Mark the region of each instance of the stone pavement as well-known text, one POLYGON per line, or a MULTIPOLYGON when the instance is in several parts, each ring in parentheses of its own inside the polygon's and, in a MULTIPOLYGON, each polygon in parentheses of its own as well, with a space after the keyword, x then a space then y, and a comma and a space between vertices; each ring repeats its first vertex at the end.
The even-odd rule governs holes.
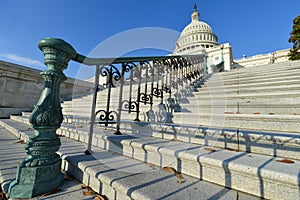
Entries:
MULTIPOLYGON (((259 198, 233 190, 228 189, 214 184, 184 175, 183 183, 179 184, 178 179, 175 175, 167 171, 161 170, 160 168, 135 160, 98 148, 93 149, 94 153, 92 157, 83 154, 85 147, 83 143, 68 138, 62 137, 62 146, 59 152, 63 160, 63 164, 62 168, 69 174, 77 178, 80 182, 76 180, 65 180, 63 184, 56 193, 43 197, 32 198, 35 199, 94 199, 90 196, 84 196, 80 181, 111 199, 205 199, 235 199, 250 200, 259 198)), ((1 186, 6 194, 10 181, 15 177, 16 171, 16 167, 20 160, 25 157, 24 149, 24 145, 20 143, 18 139, 2 128, 0 128, 0 180, 1 186)))

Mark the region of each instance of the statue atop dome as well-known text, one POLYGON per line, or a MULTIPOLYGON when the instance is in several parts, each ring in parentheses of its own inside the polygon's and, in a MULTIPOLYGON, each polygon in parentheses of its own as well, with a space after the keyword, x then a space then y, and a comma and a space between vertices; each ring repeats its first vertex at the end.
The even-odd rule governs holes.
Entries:
POLYGON ((197 6, 195 2, 194 7, 194 12, 193 12, 191 17, 193 21, 194 20, 198 20, 199 21, 200 14, 199 13, 197 10, 197 6))

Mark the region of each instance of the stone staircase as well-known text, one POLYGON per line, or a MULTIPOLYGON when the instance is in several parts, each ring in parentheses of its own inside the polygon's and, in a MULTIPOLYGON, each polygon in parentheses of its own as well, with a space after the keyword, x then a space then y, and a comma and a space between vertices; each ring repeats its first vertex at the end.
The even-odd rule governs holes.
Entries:
MULTIPOLYGON (((96 127, 98 133, 94 138, 93 142, 94 146, 92 155, 86 155, 83 153, 86 149, 85 144, 87 140, 87 131, 88 127, 77 127, 73 124, 63 124, 57 133, 61 136, 61 141, 62 145, 58 153, 61 157, 63 161, 62 168, 68 176, 73 176, 87 186, 97 193, 102 194, 103 199, 114 199, 119 200, 136 199, 227 199, 253 200, 258 198, 240 191, 227 188, 220 186, 186 174, 181 174, 174 168, 172 168, 174 159, 171 152, 175 150, 167 147, 179 145, 178 148, 183 148, 182 153, 187 150, 184 145, 177 141, 171 141, 146 137, 129 135, 115 136, 112 131, 106 130, 96 127), (135 140, 137 146, 139 142, 144 143, 146 149, 153 149, 158 144, 159 153, 151 150, 147 153, 140 154, 142 149, 139 147, 132 148, 126 144, 133 142, 129 140, 135 140), (141 161, 141 155, 149 155, 149 162, 141 161), (157 153, 161 155, 157 158, 157 153), (145 141, 150 143, 146 145, 145 141), (167 166, 163 168, 160 166, 167 166)), ((20 141, 28 141, 29 137, 34 135, 34 130, 28 125, 28 113, 24 113, 23 116, 11 116, 11 119, 3 119, 0 121, 1 147, 0 151, 5 157, 0 159, 0 183, 5 194, 8 190, 10 181, 15 177, 17 161, 25 155, 20 145, 20 141), (4 149, 15 149, 10 151, 4 149)), ((70 189, 65 186, 55 193, 48 196, 35 198, 31 200, 42 199, 93 199, 84 196, 80 192, 80 184, 77 188, 70 189)), ((211 150, 208 151, 204 148, 196 145, 190 149, 199 149, 199 156, 209 155, 211 150)), ((64 185, 68 185, 67 181, 64 185)))
MULTIPOLYGON (((184 193, 186 199, 199 199, 195 194, 200 195, 193 185, 198 180, 204 180, 227 188, 231 188, 238 191, 236 199, 250 199, 255 197, 245 195, 245 193, 268 199, 300 199, 300 133, 299 129, 300 113, 300 91, 298 91, 300 70, 300 61, 233 70, 228 72, 214 74, 202 85, 194 83, 197 87, 186 85, 178 90, 181 112, 174 112, 173 123, 148 122, 146 113, 150 106, 142 106, 140 116, 141 122, 133 122, 134 114, 122 113, 121 136, 114 135, 115 125, 105 127, 96 124, 93 138, 94 151, 105 157, 97 157, 96 153, 93 158, 81 156, 80 160, 72 160, 72 155, 76 153, 67 154, 64 159, 64 169, 71 172, 79 179, 99 193, 105 193, 111 199, 152 199, 183 198, 184 193), (164 168, 176 172, 180 181, 182 176, 189 180, 180 184, 174 183, 175 189, 170 186, 162 186, 163 178, 150 179, 160 175, 161 171, 154 175, 151 170, 164 168), (144 164, 142 169, 132 168, 130 172, 120 170, 123 174, 99 177, 104 171, 116 169, 120 162, 111 160, 104 160, 117 155, 121 159, 127 158, 127 162, 142 162, 123 166, 124 170, 131 166, 144 164), (99 159, 110 169, 99 169, 95 163, 99 159), (137 175, 136 179, 130 178, 130 173, 135 171, 142 176, 137 175), (153 181, 141 182, 143 176, 153 181), (160 194, 169 190, 171 196, 160 194), (117 198, 115 194, 119 194, 123 198, 117 198)), ((62 103, 65 120, 57 133, 63 137, 62 141, 70 138, 84 144, 88 141, 89 120, 92 96, 88 96, 81 98, 62 103)), ((10 120, 1 120, 0 125, 21 139, 33 133, 28 129, 29 125, 28 120, 29 114, 24 112, 22 116, 11 116, 10 120)), ((105 107, 107 90, 98 92, 97 108, 105 107)), ((118 88, 113 88, 111 106, 114 110, 118 108, 118 88)), ((217 199, 218 195, 214 194, 201 199, 217 199)), ((161 101, 155 98, 153 109, 157 109, 156 105, 161 101)), ((124 86, 124 95, 128 92, 129 86, 124 86)), ((219 192, 220 197, 225 197, 227 192, 219 192)), ((85 148, 81 148, 76 152, 81 155, 85 148)), ((66 148, 63 143, 62 149, 66 148)))
MULTIPOLYGON (((193 87, 187 86, 178 90, 178 94, 181 96, 178 100, 182 108, 182 112, 175 112, 173 120, 175 124, 187 124, 197 126, 226 127, 244 129, 289 132, 299 132, 300 128, 297 123, 300 118, 300 92, 298 89, 300 85, 299 74, 300 76, 300 62, 291 62, 289 63, 277 64, 234 70, 223 73, 215 74, 206 81, 204 85, 195 92, 193 87)), ((92 100, 92 95, 83 98, 63 103, 63 110, 65 115, 90 117, 90 107, 92 100)), ((106 106, 106 97, 107 91, 98 92, 97 104, 100 109, 106 106)), ((119 88, 114 88, 112 92, 112 98, 111 107, 116 110, 118 107, 118 100, 119 88)), ((143 120, 150 107, 141 105, 140 119, 143 120)), ((134 114, 122 113, 122 119, 134 120, 134 114)), ((157 109, 156 106, 160 101, 160 99, 154 99, 154 105, 153 110, 157 109)), ((130 86, 124 86, 124 94, 128 93, 130 86)))

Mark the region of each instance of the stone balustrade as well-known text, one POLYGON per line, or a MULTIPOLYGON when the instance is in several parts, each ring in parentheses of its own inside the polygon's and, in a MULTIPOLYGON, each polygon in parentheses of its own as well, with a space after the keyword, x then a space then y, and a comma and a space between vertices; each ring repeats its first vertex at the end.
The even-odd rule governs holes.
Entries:
MULTIPOLYGON (((3 61, 0 61, 0 118, 5 118, 12 114, 18 114, 23 111, 28 111, 32 110, 33 106, 37 101, 40 95, 43 88, 43 80, 40 74, 42 71, 19 65, 3 61)), ((67 78, 67 79, 62 85, 60 94, 61 100, 65 100, 86 95, 91 93, 93 87, 92 83, 71 78, 67 78)))

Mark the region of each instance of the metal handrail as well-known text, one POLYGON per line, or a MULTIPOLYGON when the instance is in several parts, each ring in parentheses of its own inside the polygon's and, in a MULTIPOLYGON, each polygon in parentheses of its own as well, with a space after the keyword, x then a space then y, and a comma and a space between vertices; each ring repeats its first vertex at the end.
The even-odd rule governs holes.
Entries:
POLYGON ((178 58, 192 58, 198 56, 203 55, 205 54, 189 55, 179 55, 167 56, 163 56, 135 57, 121 57, 101 58, 90 58, 88 57, 77 53, 76 56, 71 60, 90 66, 102 65, 115 64, 127 63, 136 62, 143 62, 155 60, 155 61, 160 60, 164 60, 178 58))

